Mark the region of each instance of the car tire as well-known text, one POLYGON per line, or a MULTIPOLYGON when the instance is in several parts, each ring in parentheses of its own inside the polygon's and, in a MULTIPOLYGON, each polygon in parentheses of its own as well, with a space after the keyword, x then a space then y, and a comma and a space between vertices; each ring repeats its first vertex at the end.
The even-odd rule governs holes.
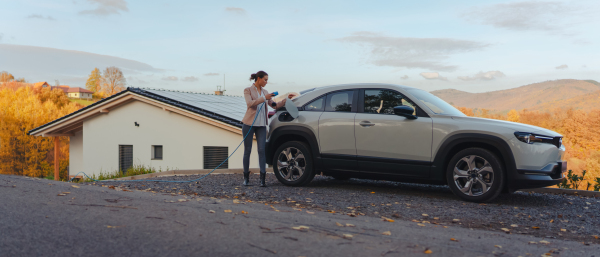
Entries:
POLYGON ((277 148, 273 157, 273 170, 278 180, 283 184, 289 186, 303 186, 311 182, 315 175, 316 174, 314 170, 312 154, 308 145, 303 142, 297 141, 289 141, 291 142, 286 142, 277 148))
POLYGON ((491 152, 482 148, 469 148, 460 151, 453 156, 448 165, 446 176, 448 184, 453 193, 465 201, 476 202, 487 202, 492 200, 498 196, 502 191, 505 181, 505 173, 499 158, 491 152))

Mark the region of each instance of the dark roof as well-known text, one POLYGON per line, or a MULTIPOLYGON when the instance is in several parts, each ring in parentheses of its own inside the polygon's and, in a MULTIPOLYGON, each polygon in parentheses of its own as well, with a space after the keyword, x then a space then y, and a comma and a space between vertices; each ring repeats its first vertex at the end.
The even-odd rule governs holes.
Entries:
POLYGON ((154 100, 176 107, 237 127, 242 128, 241 120, 246 110, 246 106, 244 98, 231 96, 221 96, 198 93, 175 91, 151 89, 147 89, 128 87, 127 89, 60 118, 28 131, 28 135, 35 131, 46 127, 93 108, 129 92, 135 94, 147 97, 154 100), (238 108, 232 109, 233 105, 238 108))
POLYGON ((94 94, 92 93, 95 93, 89 90, 78 87, 72 87, 67 90, 68 93, 73 93, 77 92, 82 93, 90 93, 94 94))

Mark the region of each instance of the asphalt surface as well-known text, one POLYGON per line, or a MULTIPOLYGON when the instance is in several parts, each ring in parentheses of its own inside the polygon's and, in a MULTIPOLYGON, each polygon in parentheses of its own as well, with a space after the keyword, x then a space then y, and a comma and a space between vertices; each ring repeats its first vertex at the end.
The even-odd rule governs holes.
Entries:
MULTIPOLYGON (((468 211, 479 210, 479 214, 491 221, 511 216, 509 208, 504 195, 497 203, 485 205, 466 204, 454 198, 447 190, 415 185, 356 180, 342 182, 320 177, 307 187, 295 188, 280 186, 270 174, 268 188, 238 186, 242 175, 212 175, 198 183, 182 183, 119 182, 88 184, 77 184, 4 175, 0 177, 0 256, 105 256, 109 255, 152 256, 369 256, 440 256, 560 256, 600 256, 599 240, 592 237, 581 242, 512 233, 519 228, 508 227, 512 230, 507 232, 465 227, 469 218, 464 216, 468 211), (453 211, 445 203, 454 203, 453 211), (458 217, 460 221, 447 220, 458 217)), ((564 202, 553 196, 515 195, 524 201, 521 212, 531 209, 548 210, 564 202)), ((567 199, 571 201, 583 201, 588 209, 597 214, 598 199, 583 198, 567 199)), ((253 176, 253 182, 257 182, 257 176, 253 176)))

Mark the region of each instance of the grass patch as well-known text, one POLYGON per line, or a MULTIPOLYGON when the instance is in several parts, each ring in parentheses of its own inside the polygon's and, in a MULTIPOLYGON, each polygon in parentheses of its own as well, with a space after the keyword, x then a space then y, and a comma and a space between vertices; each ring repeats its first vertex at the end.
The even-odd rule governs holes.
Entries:
POLYGON ((87 106, 94 103, 95 102, 91 100, 79 99, 68 99, 72 102, 78 103, 82 105, 87 106))
MULTIPOLYGON (((119 178, 140 175, 154 173, 163 171, 162 168, 156 169, 152 167, 147 167, 143 165, 134 165, 123 173, 122 171, 106 172, 106 173, 101 171, 98 176, 92 174, 91 178, 97 180, 103 180, 119 178)), ((94 182, 91 180, 86 177, 82 182, 94 182)), ((169 170, 168 166, 165 171, 169 170)))

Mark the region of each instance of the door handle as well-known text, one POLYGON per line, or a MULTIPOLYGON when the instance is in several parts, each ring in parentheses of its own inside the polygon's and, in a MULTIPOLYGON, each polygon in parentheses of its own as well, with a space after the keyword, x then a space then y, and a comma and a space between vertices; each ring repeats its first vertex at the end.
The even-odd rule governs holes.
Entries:
POLYGON ((362 121, 358 124, 364 127, 370 127, 375 125, 376 124, 369 122, 371 121, 362 121))

